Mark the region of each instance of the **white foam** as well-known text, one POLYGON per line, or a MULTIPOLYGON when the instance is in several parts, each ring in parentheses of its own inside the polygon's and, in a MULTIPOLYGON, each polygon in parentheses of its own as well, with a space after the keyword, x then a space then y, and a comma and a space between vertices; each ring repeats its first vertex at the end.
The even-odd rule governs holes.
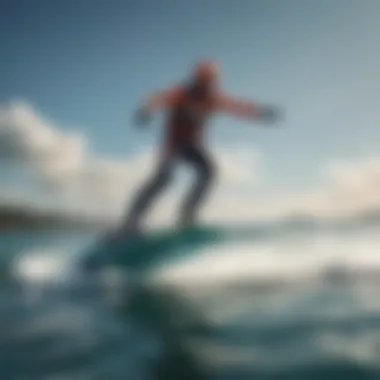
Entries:
MULTIPOLYGON (((236 281, 300 281, 318 278, 336 270, 351 274, 360 274, 370 272, 380 272, 380 230, 370 232, 358 231, 354 233, 322 232, 307 233, 269 237, 260 241, 252 241, 252 243, 222 245, 204 249, 187 258, 158 270, 155 277, 158 281, 176 285, 196 286, 201 285, 219 285, 236 281)), ((14 267, 14 274, 19 278, 33 282, 59 281, 63 279, 67 280, 74 268, 80 248, 76 247, 61 246, 25 252, 14 267)))
POLYGON ((68 276, 69 268, 71 267, 72 257, 72 253, 62 250, 50 248, 44 248, 46 249, 29 251, 24 252, 15 264, 13 268, 13 273, 15 277, 24 281, 29 282, 37 283, 56 282, 61 281, 68 276))
POLYGON ((199 285, 246 280, 256 281, 301 280, 314 279, 336 270, 351 274, 358 274, 375 271, 380 271, 380 230, 373 233, 357 232, 352 234, 332 232, 315 233, 268 239, 259 243, 224 246, 205 250, 200 254, 174 266, 164 268, 159 274, 157 278, 161 281, 177 284, 185 283, 199 285))

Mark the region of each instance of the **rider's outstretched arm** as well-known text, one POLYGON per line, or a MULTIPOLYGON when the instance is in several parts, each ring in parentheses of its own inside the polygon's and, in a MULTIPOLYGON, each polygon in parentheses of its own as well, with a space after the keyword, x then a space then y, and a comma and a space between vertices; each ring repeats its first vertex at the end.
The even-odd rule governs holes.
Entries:
POLYGON ((238 99, 225 95, 218 95, 217 108, 219 111, 223 112, 239 117, 260 120, 258 121, 272 122, 276 121, 279 117, 279 113, 277 108, 271 106, 267 106, 255 104, 242 99, 238 99))

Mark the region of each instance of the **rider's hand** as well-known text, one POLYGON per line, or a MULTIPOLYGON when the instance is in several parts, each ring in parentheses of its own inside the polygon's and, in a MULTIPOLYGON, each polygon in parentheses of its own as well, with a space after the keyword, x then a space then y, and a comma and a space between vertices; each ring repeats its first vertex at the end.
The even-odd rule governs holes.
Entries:
POLYGON ((280 119, 282 115, 281 114, 280 110, 276 107, 270 106, 261 106, 259 110, 259 120, 268 124, 270 124, 274 123, 280 119))
POLYGON ((146 109, 142 108, 140 108, 136 113, 134 116, 134 124, 139 127, 144 127, 148 125, 150 123, 151 119, 151 115, 146 109))

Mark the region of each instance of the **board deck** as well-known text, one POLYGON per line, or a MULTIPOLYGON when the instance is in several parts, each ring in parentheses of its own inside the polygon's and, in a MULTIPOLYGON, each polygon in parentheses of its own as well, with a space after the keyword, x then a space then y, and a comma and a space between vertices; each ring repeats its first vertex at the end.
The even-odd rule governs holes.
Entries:
POLYGON ((198 249, 199 247, 208 245, 219 242, 223 237, 223 232, 220 228, 199 226, 191 228, 178 230, 174 229, 164 229, 152 231, 141 235, 118 239, 117 241, 107 245, 102 237, 94 246, 89 249, 84 258, 84 265, 88 267, 101 266, 115 266, 122 267, 129 270, 143 270, 153 266, 166 258, 181 257, 187 252, 198 249))
POLYGON ((195 227, 184 229, 165 228, 148 231, 142 235, 122 238, 110 244, 105 244, 106 240, 104 236, 97 240, 85 253, 80 264, 85 269, 96 267, 102 268, 112 266, 127 270, 129 272, 134 271, 141 272, 175 260, 179 260, 191 254, 199 252, 201 248, 213 245, 232 244, 239 244, 249 241, 256 240, 264 236, 262 229, 254 225, 228 225, 211 226, 209 225, 200 225, 195 227))

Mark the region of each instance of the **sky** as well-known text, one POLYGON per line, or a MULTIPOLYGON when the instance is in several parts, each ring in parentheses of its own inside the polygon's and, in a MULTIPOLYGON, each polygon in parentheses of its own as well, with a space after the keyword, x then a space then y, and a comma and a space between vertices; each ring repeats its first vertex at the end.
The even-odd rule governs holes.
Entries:
MULTIPOLYGON (((134 129, 130 117, 146 95, 186 79, 194 63, 199 59, 212 58, 221 65, 221 86, 230 94, 260 103, 278 105, 284 112, 284 118, 274 127, 223 116, 216 116, 209 125, 209 140, 213 157, 220 166, 220 183, 206 212, 217 217, 222 208, 224 216, 249 217, 257 214, 285 210, 313 212, 334 208, 339 203, 344 210, 380 206, 380 153, 379 102, 380 96, 379 1, 375 0, 206 0, 183 1, 173 0, 111 0, 106 2, 101 0, 1 0, 0 9, 0 196, 7 201, 14 198, 42 205, 63 205, 74 208, 122 211, 134 190, 151 173, 162 126, 160 117, 144 132, 134 129)), ((176 184, 161 207, 173 209, 173 195, 181 186, 176 184)))

